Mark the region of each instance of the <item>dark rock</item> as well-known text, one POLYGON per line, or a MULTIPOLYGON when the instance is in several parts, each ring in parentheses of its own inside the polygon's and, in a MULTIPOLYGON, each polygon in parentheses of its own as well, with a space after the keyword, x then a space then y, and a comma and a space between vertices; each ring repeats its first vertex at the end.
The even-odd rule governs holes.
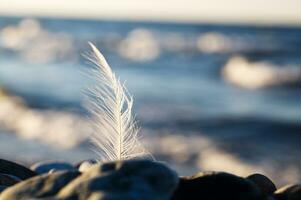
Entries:
POLYGON ((30 178, 36 175, 36 173, 25 167, 16 163, 9 161, 1 159, 0 160, 0 173, 5 174, 13 175, 14 176, 19 178, 23 180, 30 178))
POLYGON ((48 161, 46 162, 40 162, 35 164, 30 167, 31 169, 32 170, 39 174, 47 173, 54 170, 56 171, 71 170, 76 170, 76 168, 72 165, 68 163, 64 162, 52 161, 48 161))
POLYGON ((251 181, 260 188, 263 193, 267 195, 272 195, 277 189, 274 183, 267 177, 261 174, 253 174, 245 178, 251 181))
POLYGON ((4 190, 0 196, 0 200, 30 200, 34 199, 45 200, 109 200, 169 200, 178 183, 178 175, 164 165, 160 163, 144 160, 132 160, 130 161, 123 161, 108 163, 102 165, 98 164, 81 174, 77 171, 63 171, 44 174, 37 176, 19 183, 4 190))
POLYGON ((301 200, 301 185, 289 185, 284 187, 283 187, 276 191, 274 195, 277 200, 301 200))
POLYGON ((21 181, 22 180, 17 177, 11 175, 5 174, 1 174, 0 172, 0 185, 6 186, 10 186, 15 184, 21 181))
POLYGON ((172 198, 172 200, 220 200, 226 199, 233 200, 262 200, 266 199, 264 194, 262 194, 261 190, 252 182, 241 177, 226 173, 199 173, 194 176, 190 177, 184 177, 180 179, 179 185, 172 198))
POLYGON ((119 199, 126 200, 169 200, 178 183, 178 175, 163 164, 146 160, 132 160, 130 161, 123 161, 108 163, 101 165, 95 165, 61 190, 57 197, 60 199, 73 199, 84 200, 88 199, 111 200, 119 199))
POLYGON ((18 200, 22 199, 23 200, 39 198, 40 199, 46 199, 51 197, 51 199, 55 199, 54 197, 59 191, 62 188, 78 176, 80 173, 76 171, 70 171, 68 172, 58 172, 50 174, 45 174, 28 179, 13 186, 8 188, 2 192, 0 196, 0 200, 18 200))

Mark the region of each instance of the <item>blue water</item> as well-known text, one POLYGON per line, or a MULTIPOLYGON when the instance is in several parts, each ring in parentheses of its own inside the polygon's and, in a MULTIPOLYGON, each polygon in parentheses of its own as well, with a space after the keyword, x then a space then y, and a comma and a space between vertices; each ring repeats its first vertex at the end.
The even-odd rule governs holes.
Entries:
MULTIPOLYGON (((154 128, 168 128, 185 132, 194 130, 214 139, 228 150, 247 158, 258 156, 245 149, 241 144, 249 143, 255 146, 260 144, 264 148, 269 149, 284 146, 290 151, 295 151, 293 162, 301 161, 298 157, 301 143, 301 86, 290 87, 284 86, 254 90, 243 89, 227 83, 221 75, 221 69, 232 56, 239 54, 252 61, 266 61, 279 66, 293 65, 301 68, 301 28, 279 27, 234 26, 202 24, 183 24, 99 21, 53 19, 37 19, 43 30, 53 34, 66 34, 71 40, 74 48, 71 55, 61 58, 57 57, 46 62, 35 62, 22 57, 22 51, 6 47, 3 42, 0 42, 0 86, 25 98, 30 106, 45 109, 51 109, 70 110, 81 113, 86 112, 82 106, 83 97, 82 90, 95 82, 82 73, 90 68, 81 54, 89 50, 87 41, 91 41, 100 48, 113 68, 121 79, 126 81, 126 85, 135 98, 135 109, 143 126, 154 128), (117 48, 120 42, 127 37, 130 32, 137 29, 149 31, 159 46, 159 54, 154 58, 146 60, 131 60, 121 55, 117 48), (217 33, 229 39, 234 46, 226 51, 212 53, 200 51, 197 46, 199 37, 211 32, 217 33), (179 40, 179 48, 169 46, 172 42, 167 40, 175 34, 179 40)), ((0 20, 0 31, 9 26, 18 26, 21 18, 2 18, 0 20)))

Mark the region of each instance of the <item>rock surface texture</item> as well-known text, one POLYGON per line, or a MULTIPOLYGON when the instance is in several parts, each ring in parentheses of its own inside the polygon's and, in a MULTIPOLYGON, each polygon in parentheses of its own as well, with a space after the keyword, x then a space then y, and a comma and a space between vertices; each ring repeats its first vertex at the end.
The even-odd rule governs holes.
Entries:
POLYGON ((64 162, 50 161, 46 161, 48 162, 40 162, 35 164, 30 167, 30 169, 34 171, 38 174, 49 173, 47 172, 54 171, 61 171, 68 170, 72 171, 77 169, 72 165, 68 163, 64 162))
POLYGON ((277 189, 273 182, 267 177, 261 174, 253 174, 249 176, 248 175, 247 179, 254 183, 264 194, 269 195, 273 195, 273 194, 277 189))
POLYGON ((253 174, 245 178, 222 172, 199 173, 193 176, 179 178, 175 172, 162 163, 145 160, 139 160, 119 161, 101 164, 89 160, 81 162, 74 166, 67 163, 55 162, 49 162, 39 163, 31 167, 33 171, 21 165, 5 160, 0 160, 0 200, 201 200, 294 200, 301 200, 301 185, 292 185, 277 189, 273 182, 267 177, 261 174, 253 174))
POLYGON ((22 180, 24 180, 32 177, 36 175, 36 173, 29 169, 19 164, 9 161, 1 159, 0 160, 0 173, 3 174, 8 174, 19 178, 22 180))
POLYGON ((217 173, 214 172, 210 173, 199 173, 194 176, 181 178, 179 185, 172 199, 173 200, 183 200, 187 199, 192 200, 200 200, 198 199, 207 200, 220 200, 224 199, 239 200, 264 200, 265 196, 257 186, 252 182, 248 180, 231 174, 225 173, 217 173))
POLYGON ((130 200, 169 200, 178 184, 178 177, 176 173, 168 168, 163 164, 145 160, 133 160, 131 161, 117 162, 100 165, 98 164, 92 167, 83 173, 76 171, 61 171, 39 175, 8 188, 3 191, 0 196, 0 200, 19 200, 40 199, 44 200, 48 199, 65 200, 113 200, 117 199, 130 200))
POLYGON ((292 185, 286 186, 282 188, 281 188, 275 192, 275 198, 278 200, 301 200, 301 184, 297 185, 292 185))
POLYGON ((25 167, 19 164, 9 161, 1 159, 0 160, 0 193, 6 189, 22 181, 35 176, 37 174, 36 173, 25 167))
POLYGON ((49 197, 55 197, 56 194, 66 185, 78 176, 79 176, 79 173, 75 171, 71 172, 67 171, 69 172, 60 172, 49 174, 45 174, 38 176, 32 178, 15 185, 14 186, 7 189, 1 193, 0 198, 2 200, 12 200, 29 199, 46 199, 49 197))

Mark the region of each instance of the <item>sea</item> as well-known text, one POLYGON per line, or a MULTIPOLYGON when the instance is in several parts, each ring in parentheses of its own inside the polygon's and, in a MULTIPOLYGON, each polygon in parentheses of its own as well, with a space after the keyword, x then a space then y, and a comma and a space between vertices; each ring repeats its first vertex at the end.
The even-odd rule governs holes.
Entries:
POLYGON ((92 52, 87 42, 91 42, 100 49, 115 73, 125 85, 134 99, 134 111, 141 130, 142 139, 154 158, 165 163, 182 175, 191 175, 200 171, 225 171, 243 176, 259 172, 271 177, 279 185, 301 181, 301 27, 241 25, 141 22, 44 18, 0 17, 0 86, 5 96, 14 96, 7 102, 0 94, 0 157, 27 164, 48 160, 61 160, 75 163, 85 159, 97 158, 89 142, 89 113, 85 107, 86 103, 85 91, 93 85, 101 84, 86 74, 91 70, 92 66, 85 56, 92 52))

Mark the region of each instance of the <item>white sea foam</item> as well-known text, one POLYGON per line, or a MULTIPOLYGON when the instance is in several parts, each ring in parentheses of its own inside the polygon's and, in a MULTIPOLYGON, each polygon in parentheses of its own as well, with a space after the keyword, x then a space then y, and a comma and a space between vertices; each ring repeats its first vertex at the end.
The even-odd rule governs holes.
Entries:
POLYGON ((25 139, 36 140, 46 144, 68 149, 80 144, 88 137, 91 132, 89 124, 87 120, 82 117, 66 112, 55 111, 47 110, 45 111, 36 109, 32 109, 28 108, 24 102, 20 98, 13 96, 8 96, 0 95, 0 126, 6 129, 17 133, 21 137, 25 139))
MULTIPOLYGON (((96 155, 90 149, 91 145, 87 145, 89 140, 88 136, 91 132, 88 120, 74 113, 70 113, 63 111, 39 110, 28 107, 20 98, 7 95, 3 93, 0 97, 0 126, 3 130, 0 129, 0 156, 9 159, 17 160, 21 162, 31 163, 43 160, 55 159, 64 160, 75 163, 85 159, 96 158, 96 155)), ((264 173, 273 179, 279 185, 295 182, 299 180, 301 171, 294 165, 288 163, 285 167, 281 167, 276 163, 288 161, 290 159, 285 152, 274 157, 272 155, 263 161, 245 160, 234 154, 223 149, 214 141, 200 132, 193 131, 183 132, 164 127, 155 129, 148 127, 141 130, 144 137, 143 143, 154 156, 158 160, 166 162, 171 166, 178 171, 180 175, 190 175, 199 171, 225 171, 239 175, 246 176, 252 173, 264 173)))
POLYGON ((238 86, 249 89, 255 89, 273 86, 279 86, 289 84, 301 84, 301 68, 296 66, 277 66, 267 62, 250 62, 243 57, 238 56, 234 56, 228 61, 222 70, 222 74, 225 79, 231 83, 238 86))
POLYGON ((146 29, 133 29, 128 35, 125 39, 120 42, 118 52, 119 50, 120 55, 128 59, 130 59, 136 61, 147 61, 156 59, 159 56, 160 52, 160 47, 157 40, 156 39, 152 32, 146 29))
POLYGON ((281 48, 275 40, 274 42, 271 38, 265 37, 253 37, 253 35, 247 34, 228 34, 220 32, 216 32, 207 32, 200 34, 197 40, 196 44, 197 48, 200 52, 207 53, 226 53, 257 52, 255 51, 264 52, 268 52, 278 50, 281 48))
POLYGON ((15 51, 21 55, 21 57, 30 62, 46 63, 58 59, 64 59, 74 57, 74 53, 73 51, 74 47, 72 37, 65 33, 55 33, 48 31, 41 26, 38 20, 30 19, 23 19, 16 25, 9 25, 0 30, 0 44, 3 48, 15 51))

